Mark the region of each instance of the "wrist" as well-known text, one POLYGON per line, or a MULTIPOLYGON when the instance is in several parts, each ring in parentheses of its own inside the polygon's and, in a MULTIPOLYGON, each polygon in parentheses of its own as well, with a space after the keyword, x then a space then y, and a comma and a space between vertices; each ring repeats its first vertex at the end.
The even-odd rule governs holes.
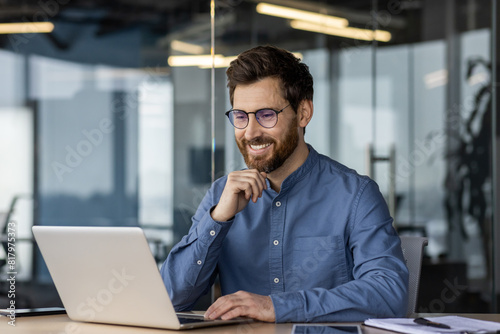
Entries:
POLYGON ((210 211, 210 215, 211 217, 214 221, 225 222, 233 220, 235 216, 230 216, 221 214, 215 209, 217 209, 217 205, 213 207, 212 207, 210 211))

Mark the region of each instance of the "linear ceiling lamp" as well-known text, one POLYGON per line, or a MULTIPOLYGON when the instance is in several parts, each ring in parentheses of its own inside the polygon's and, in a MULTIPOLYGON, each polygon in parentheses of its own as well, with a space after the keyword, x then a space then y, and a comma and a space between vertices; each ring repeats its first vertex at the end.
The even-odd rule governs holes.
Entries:
MULTIPOLYGON (((225 56, 227 57, 221 56, 221 58, 216 58, 215 60, 214 67, 217 68, 228 68, 231 62, 232 61, 238 57, 236 56, 225 56)), ((203 65, 198 66, 199 68, 203 68, 205 69, 213 67, 211 63, 209 66, 203 65)))
POLYGON ((196 44, 190 43, 185 42, 177 40, 173 40, 170 44, 170 46, 173 50, 185 53, 199 55, 203 54, 204 50, 205 49, 201 46, 196 44))
POLYGON ((297 20, 292 20, 290 23, 291 27, 295 29, 325 34, 353 39, 370 41, 374 40, 382 42, 387 42, 391 40, 392 36, 390 32, 382 30, 374 30, 349 27, 337 28, 323 25, 319 23, 314 23, 297 20))
MULTIPOLYGON (((196 55, 194 56, 169 56, 168 61, 169 66, 174 67, 184 67, 195 66, 203 68, 212 68, 212 55, 196 55)), ((232 60, 237 57, 225 57, 219 54, 215 54, 213 59, 214 67, 227 67, 232 60)))
POLYGON ((23 22, 19 23, 0 23, 0 34, 16 34, 37 33, 48 33, 52 32, 54 28, 54 24, 50 22, 23 22))
MULTIPOLYGON (((185 55, 181 56, 179 55, 168 57, 168 62, 169 66, 174 67, 188 67, 211 68, 212 66, 212 55, 185 55)), ((237 56, 224 56, 220 54, 216 54, 214 57, 214 68, 222 68, 230 66, 230 62, 237 58, 237 56)), ((304 56, 300 53, 294 52, 294 56, 300 59, 304 56)))
POLYGON ((327 26, 342 28, 340 27, 346 27, 349 23, 347 19, 313 12, 301 10, 293 8, 269 4, 267 3, 259 3, 256 7, 256 11, 261 14, 279 17, 288 19, 292 19, 310 22, 320 23, 327 26))

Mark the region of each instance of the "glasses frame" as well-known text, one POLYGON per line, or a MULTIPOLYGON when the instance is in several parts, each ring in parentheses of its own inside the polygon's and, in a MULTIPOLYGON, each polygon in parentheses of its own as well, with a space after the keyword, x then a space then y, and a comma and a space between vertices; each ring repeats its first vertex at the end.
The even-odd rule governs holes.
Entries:
POLYGON ((249 122, 249 114, 254 114, 258 123, 263 127, 269 129, 275 127, 278 122, 278 115, 282 112, 288 107, 290 106, 290 103, 283 108, 279 110, 277 110, 270 108, 263 108, 258 110, 254 112, 247 112, 243 110, 237 109, 232 109, 228 110, 225 114, 228 118, 230 122, 233 126, 234 127, 238 129, 244 129, 248 126, 249 122), (276 123, 272 126, 269 127, 262 125, 257 117, 257 113, 264 110, 269 110, 275 112, 276 116, 276 123), (231 120, 230 113, 236 111, 241 112, 247 115, 247 121, 245 126, 243 127, 237 127, 231 120))

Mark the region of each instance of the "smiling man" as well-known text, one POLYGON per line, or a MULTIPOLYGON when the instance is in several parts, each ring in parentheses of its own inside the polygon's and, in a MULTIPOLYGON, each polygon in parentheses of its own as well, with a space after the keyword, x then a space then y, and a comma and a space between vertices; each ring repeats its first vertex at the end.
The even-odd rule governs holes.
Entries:
POLYGON ((361 321, 367 318, 404 316, 406 312, 408 272, 403 259, 400 243, 384 200, 376 184, 370 179, 317 152, 304 141, 305 129, 313 115, 313 80, 306 65, 289 52, 272 46, 260 46, 244 52, 233 61, 227 71, 232 109, 225 113, 235 129, 235 139, 249 169, 232 172, 216 181, 207 193, 194 216, 191 230, 171 251, 161 270, 162 276, 176 309, 180 311, 190 310, 199 298, 208 292, 219 274, 222 295, 206 312, 205 317, 227 319, 244 316, 270 322, 361 321))

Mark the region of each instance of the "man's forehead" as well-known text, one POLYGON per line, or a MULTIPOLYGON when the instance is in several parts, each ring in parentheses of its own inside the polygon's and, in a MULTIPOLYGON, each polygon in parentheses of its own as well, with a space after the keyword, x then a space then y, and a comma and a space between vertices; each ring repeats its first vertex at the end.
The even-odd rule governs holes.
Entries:
POLYGON ((250 101, 254 101, 255 99, 274 100, 283 100, 283 94, 279 80, 275 78, 267 78, 253 83, 247 84, 241 84, 236 86, 234 93, 234 104, 241 103, 246 103, 250 101))

